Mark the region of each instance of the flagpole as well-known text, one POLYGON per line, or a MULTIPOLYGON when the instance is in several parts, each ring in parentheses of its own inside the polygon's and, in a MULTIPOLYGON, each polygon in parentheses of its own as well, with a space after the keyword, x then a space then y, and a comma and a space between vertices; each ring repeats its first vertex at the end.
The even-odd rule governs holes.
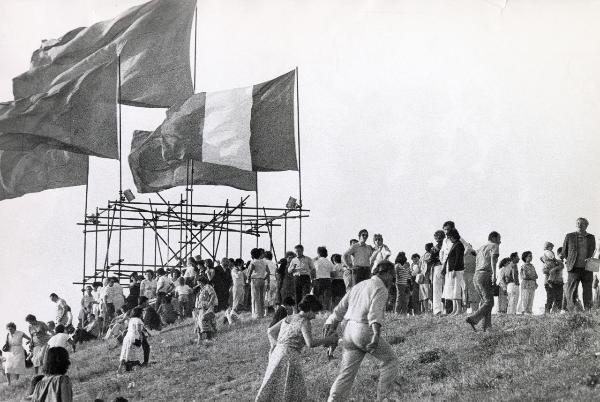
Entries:
POLYGON ((259 246, 259 221, 258 223, 259 215, 258 211, 259 205, 259 201, 258 182, 258 173, 256 173, 256 188, 255 192, 256 196, 256 231, 257 229, 256 236, 256 248, 260 247, 259 246))
POLYGON ((83 267, 82 288, 82 292, 85 288, 86 270, 86 258, 87 252, 86 254, 87 246, 87 221, 88 199, 89 173, 89 156, 88 158, 88 163, 86 185, 85 190, 84 225, 84 239, 83 262, 83 267))
POLYGON ((121 275, 121 266, 122 244, 122 205, 123 197, 122 174, 122 128, 121 105, 121 69, 120 54, 118 57, 118 126, 119 148, 119 226, 118 249, 118 264, 119 282, 121 275))
POLYGON ((301 157, 300 126, 299 103, 299 79, 298 68, 297 65, 295 70, 296 80, 296 101, 297 121, 296 119, 297 127, 298 156, 298 175, 299 197, 300 214, 299 217, 299 244, 302 244, 302 186, 301 163, 301 157))

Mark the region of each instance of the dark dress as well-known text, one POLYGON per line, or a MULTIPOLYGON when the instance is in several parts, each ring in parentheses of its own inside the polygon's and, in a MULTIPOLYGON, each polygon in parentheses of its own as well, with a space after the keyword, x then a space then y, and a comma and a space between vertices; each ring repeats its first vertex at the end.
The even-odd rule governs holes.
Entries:
POLYGON ((228 306, 229 294, 229 289, 231 285, 231 274, 226 271, 222 266, 218 265, 218 266, 214 268, 215 272, 211 283, 214 289, 217 296, 218 301, 218 305, 214 312, 226 310, 228 306))
POLYGON ((130 286, 129 289, 129 294, 126 299, 125 301, 127 310, 131 310, 132 309, 138 305, 138 301, 140 294, 140 285, 141 284, 137 283, 135 284, 130 286))

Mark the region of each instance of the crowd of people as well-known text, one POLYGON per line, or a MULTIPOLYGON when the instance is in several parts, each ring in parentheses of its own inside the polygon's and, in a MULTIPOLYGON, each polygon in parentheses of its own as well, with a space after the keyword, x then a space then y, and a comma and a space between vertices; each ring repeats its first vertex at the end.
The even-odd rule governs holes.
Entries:
POLYGON ((33 367, 36 376, 30 393, 35 401, 41 393, 63 392, 63 400, 68 400, 70 382, 66 373, 70 348, 74 353, 79 343, 101 338, 121 349, 117 371, 131 370, 148 365, 150 357, 149 331, 192 317, 198 344, 217 335, 217 316, 222 317, 223 324, 235 325, 242 311, 249 311, 254 320, 273 314, 268 330, 271 346, 268 367, 256 400, 284 400, 301 399, 306 392, 298 354, 303 347, 327 346, 329 357, 338 345, 338 324, 344 321, 342 358, 339 376, 332 386, 329 400, 334 401, 347 399, 354 378, 366 353, 382 361, 378 392, 380 398, 391 390, 397 371, 398 362, 392 349, 380 335, 386 310, 400 316, 426 314, 438 316, 469 314, 464 320, 477 332, 480 321, 484 332, 492 327, 492 310, 496 296, 499 314, 531 314, 538 281, 538 273, 543 274, 546 293, 545 313, 589 310, 600 290, 593 272, 596 261, 593 257, 596 249, 595 237, 587 232, 588 220, 579 217, 576 232, 567 234, 561 247, 555 251, 551 241, 544 244, 539 264, 534 263, 532 251, 514 252, 500 260, 501 235, 493 230, 483 245, 476 249, 463 238, 452 221, 447 221, 433 235, 433 241, 424 245, 423 254, 413 253, 409 259, 403 250, 393 257, 381 234, 374 234, 372 245, 368 243, 369 232, 362 228, 343 254, 330 254, 325 246, 317 247, 315 258, 307 257, 301 244, 278 262, 274 261, 272 252, 257 248, 250 250, 250 260, 222 258, 219 262, 197 256, 174 268, 145 271, 143 278, 134 273, 129 278, 128 292, 124 290, 116 276, 87 286, 81 299, 79 313, 75 321, 70 306, 54 292, 49 297, 56 306, 55 320, 47 323, 39 320, 32 314, 27 315, 28 334, 18 331, 14 323, 7 324, 6 342, 2 349, 2 361, 9 385, 23 375, 27 366, 33 367), (330 311, 321 339, 313 337, 310 322, 319 311, 330 311), (582 303, 578 296, 579 283, 583 290, 582 303), (28 350, 23 347, 24 340, 29 344, 28 350))

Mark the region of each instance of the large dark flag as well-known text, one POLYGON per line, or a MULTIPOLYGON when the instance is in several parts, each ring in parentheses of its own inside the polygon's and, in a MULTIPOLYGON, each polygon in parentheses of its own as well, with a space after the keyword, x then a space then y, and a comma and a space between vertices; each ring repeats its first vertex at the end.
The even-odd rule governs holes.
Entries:
POLYGON ((30 137, 27 146, 21 149, 0 150, 0 200, 15 198, 25 194, 38 192, 49 189, 83 185, 87 184, 89 156, 53 148, 44 141, 36 141, 30 137))
POLYGON ((188 184, 205 185, 224 185, 243 190, 256 191, 256 173, 245 171, 232 167, 202 162, 198 160, 193 160, 193 168, 188 159, 166 157, 164 144, 159 134, 146 131, 134 131, 129 163, 137 190, 142 193, 156 192, 178 186, 184 186, 188 184))
POLYGON ((115 19, 97 23, 87 28, 77 28, 67 33, 59 39, 43 41, 41 47, 33 53, 29 71, 13 79, 13 92, 16 99, 25 98, 47 91, 51 82, 58 76, 69 70, 82 60, 101 49, 115 44, 120 57, 121 69, 121 103, 130 105, 149 107, 169 107, 189 97, 193 92, 189 58, 191 26, 193 19, 196 0, 154 0, 129 9, 115 19))
POLYGON ((40 144, 45 143, 57 149, 108 158, 118 159, 117 114, 117 81, 118 69, 115 46, 97 52, 54 79, 46 91, 11 102, 0 104, 0 149, 18 149, 25 150, 28 145, 32 151, 40 144))

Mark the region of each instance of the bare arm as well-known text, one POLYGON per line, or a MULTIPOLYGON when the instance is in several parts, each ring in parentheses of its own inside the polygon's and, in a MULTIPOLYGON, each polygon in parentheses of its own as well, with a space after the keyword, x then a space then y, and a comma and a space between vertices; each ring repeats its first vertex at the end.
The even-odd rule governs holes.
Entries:
POLYGON ((281 328, 282 322, 285 320, 280 320, 275 324, 271 327, 268 328, 267 333, 270 345, 270 350, 272 351, 275 347, 277 343, 278 336, 281 328))

